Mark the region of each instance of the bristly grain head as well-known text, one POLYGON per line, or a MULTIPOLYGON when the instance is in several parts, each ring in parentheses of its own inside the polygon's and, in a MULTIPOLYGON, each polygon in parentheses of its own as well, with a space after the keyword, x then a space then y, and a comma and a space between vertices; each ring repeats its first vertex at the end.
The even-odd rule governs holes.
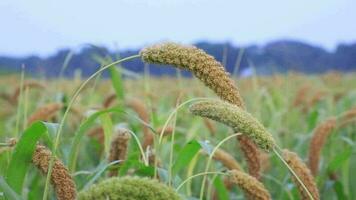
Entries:
MULTIPOLYGON (((131 135, 129 131, 126 129, 121 128, 117 130, 116 134, 115 134, 111 143, 109 158, 109 162, 120 161, 119 165, 121 165, 123 160, 127 160, 126 159, 128 148, 130 138, 131 140, 131 135)), ((118 169, 112 169, 114 170, 110 171, 109 176, 116 176, 118 171, 118 169)))
POLYGON ((194 73, 195 76, 202 81, 205 85, 211 89, 223 100, 238 106, 241 107, 245 107, 242 99, 237 88, 229 77, 229 74, 225 70, 221 63, 215 60, 213 56, 209 55, 204 51, 193 46, 186 46, 174 43, 164 43, 151 46, 143 49, 140 53, 142 60, 147 63, 170 65, 180 68, 186 69, 194 73))
MULTIPOLYGON (((54 187, 57 197, 58 200, 75 200, 76 198, 76 187, 74 182, 66 167, 64 165, 59 159, 55 158, 53 167, 51 175, 51 181, 54 187)), ((39 145, 37 145, 34 153, 32 159, 33 164, 44 174, 48 174, 49 165, 52 154, 46 147, 39 145)))
POLYGON ((260 154, 261 154, 260 150, 256 147, 256 144, 245 135, 241 135, 237 136, 240 147, 243 153, 246 158, 248 169, 249 174, 259 180, 261 177, 260 173, 261 171, 261 159, 260 154))
MULTIPOLYGON (((212 57, 202 50, 192 46, 186 46, 174 43, 164 43, 151 46, 144 49, 140 52, 141 57, 144 62, 156 64, 172 65, 178 68, 189 70, 208 87, 214 91, 221 99, 239 107, 244 109, 244 102, 239 92, 232 79, 229 78, 229 75, 221 64, 212 57)), ((242 151, 257 151, 257 145, 251 145, 248 147, 244 147, 242 151)), ((259 162, 258 160, 249 160, 248 163, 259 162)), ((216 132, 212 129, 208 129, 213 133, 216 132)))
POLYGON ((347 125, 351 123, 349 122, 354 122, 356 118, 356 107, 354 107, 346 111, 339 116, 338 115, 337 122, 337 126, 341 128, 346 126, 347 125))
POLYGON ((328 137, 336 127, 336 119, 334 118, 330 118, 318 125, 315 129, 313 133, 313 135, 310 141, 309 152, 309 158, 308 163, 311 171, 314 176, 316 176, 318 172, 320 156, 323 147, 328 137))
POLYGON ((260 182, 255 178, 241 171, 235 170, 233 170, 229 172, 229 180, 233 183, 240 187, 244 193, 247 199, 252 200, 270 200, 271 198, 270 194, 268 191, 261 182, 260 182))
MULTIPOLYGON (((320 198, 319 196, 319 192, 315 182, 314 178, 309 169, 306 165, 300 158, 297 154, 286 149, 284 150, 283 151, 283 157, 299 178, 303 183, 315 200, 319 200, 320 198)), ((293 176, 293 181, 297 186, 299 192, 303 200, 310 200, 310 198, 308 194, 298 180, 293 176)))
POLYGON ((269 151, 275 146, 275 142, 271 135, 260 122, 247 112, 239 107, 230 104, 225 102, 213 100, 203 101, 195 103, 190 106, 190 112, 195 115, 212 119, 231 127, 236 132, 240 132, 245 135, 251 139, 262 149, 269 151))
POLYGON ((79 193, 78 198, 80 200, 105 200, 109 199, 114 200, 181 200, 181 197, 176 193, 174 189, 167 186, 161 183, 154 179, 143 178, 139 177, 116 177, 114 178, 110 178, 90 187, 90 188, 79 193))
POLYGON ((48 121, 49 120, 54 116, 55 116, 58 111, 63 107, 63 104, 59 103, 52 103, 45 105, 39 108, 30 116, 28 120, 28 124, 30 124, 38 120, 48 121))

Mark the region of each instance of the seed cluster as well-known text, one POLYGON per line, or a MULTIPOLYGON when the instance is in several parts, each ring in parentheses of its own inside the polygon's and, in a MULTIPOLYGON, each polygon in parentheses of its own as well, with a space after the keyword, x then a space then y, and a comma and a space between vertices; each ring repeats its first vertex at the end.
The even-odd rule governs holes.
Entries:
POLYGON ((110 178, 101 182, 101 183, 92 186, 87 190, 80 192, 78 196, 78 200, 105 200, 109 199, 114 200, 181 200, 180 196, 172 189, 154 179, 143 178, 135 177, 122 177, 118 178, 110 178))
POLYGON ((261 166, 261 153, 258 148, 255 148, 255 144, 245 135, 239 135, 238 138, 239 144, 241 149, 243 153, 246 158, 246 160, 248 163, 248 170, 249 174, 259 180, 261 175, 260 176, 261 166))
POLYGON ((208 100, 210 101, 203 101, 192 104, 190 108, 190 112, 195 115, 209 118, 225 124, 231 127, 236 132, 240 132, 244 134, 251 139, 262 149, 269 151, 275 146, 275 142, 270 133, 266 130, 262 124, 255 119, 252 115, 238 107, 222 101, 208 100))
POLYGON ((51 119, 52 117, 56 115, 56 113, 64 106, 60 103, 52 103, 45 105, 39 108, 30 116, 28 120, 28 124, 30 124, 38 120, 42 120, 46 121, 51 119))
POLYGON ((215 60, 213 56, 209 55, 202 50, 192 46, 185 46, 174 43, 164 43, 162 44, 154 45, 143 49, 140 53, 141 57, 144 62, 156 64, 172 65, 176 67, 186 69, 190 71, 208 87, 214 91, 220 98, 228 102, 240 107, 244 107, 243 99, 241 98, 237 88, 229 77, 229 75, 224 69, 221 63, 215 60))
MULTIPOLYGON (((315 182, 314 178, 309 169, 296 153, 290 151, 285 149, 284 151, 283 149, 283 156, 286 161, 296 174, 303 183, 315 200, 319 200, 319 192, 315 182)), ((297 186, 302 199, 305 200, 310 200, 310 198, 308 194, 299 182, 300 181, 297 181, 295 177, 293 177, 293 181, 297 186)))
POLYGON ((336 119, 334 118, 330 118, 325 121, 317 126, 314 131, 313 135, 310 142, 309 151, 309 164, 308 162, 311 171, 314 176, 316 176, 318 172, 319 163, 321 151, 328 137, 336 127, 336 119))
POLYGON ((242 168, 235 158, 231 155, 225 151, 221 149, 217 149, 217 152, 216 150, 213 156, 213 159, 221 162, 227 169, 232 170, 242 170, 242 168))
MULTIPOLYGON (((76 187, 74 182, 72 178, 67 169, 59 159, 55 158, 54 163, 52 170, 51 177, 51 181, 54 187, 57 197, 58 200, 74 200, 76 197, 76 187)), ((49 165, 52 155, 52 154, 46 147, 39 145, 37 145, 34 153, 32 159, 33 164, 44 174, 48 174, 49 165)))
MULTIPOLYGON (((192 46, 186 46, 173 43, 165 43, 163 44, 159 44, 143 49, 140 53, 141 57, 144 62, 158 64, 172 65, 176 67, 186 69, 190 71, 207 86, 211 89, 223 100, 244 109, 244 103, 242 98, 240 95, 238 90, 233 81, 229 78, 229 74, 225 71, 223 66, 211 56, 202 50, 192 46)), ((245 159, 258 158, 258 147, 254 143, 250 141, 248 146, 244 146, 242 149, 245 155, 255 153, 255 156, 246 157, 245 159)), ((259 162, 259 160, 247 160, 248 165, 259 162)), ((254 168, 258 173, 260 169, 255 169, 256 165, 248 168, 254 168)), ((244 145, 244 143, 240 143, 240 147, 244 145)), ((209 130, 212 131, 211 127, 208 126, 209 130)))
POLYGON ((233 183, 239 186, 244 192, 247 199, 252 200, 269 200, 272 198, 271 197, 268 191, 261 182, 260 182, 255 178, 241 171, 235 170, 233 170, 229 172, 229 180, 233 183))
MULTIPOLYGON (((109 162, 117 161, 121 161, 120 163, 120 165, 122 161, 126 160, 127 153, 128 149, 129 140, 131 139, 131 135, 128 130, 124 129, 118 129, 118 130, 111 143, 109 158, 109 162)), ((116 176, 118 171, 119 170, 115 169, 111 171, 110 170, 109 176, 116 176)))

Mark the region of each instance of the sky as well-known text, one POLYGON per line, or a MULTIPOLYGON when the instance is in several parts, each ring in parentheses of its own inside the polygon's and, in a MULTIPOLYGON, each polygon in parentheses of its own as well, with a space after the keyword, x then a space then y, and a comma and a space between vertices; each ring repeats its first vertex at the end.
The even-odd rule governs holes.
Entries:
POLYGON ((215 42, 231 42, 238 47, 252 44, 263 45, 271 41, 281 39, 294 39, 299 40, 332 50, 340 43, 351 43, 356 42, 356 0, 350 0, 260 0, 155 0, 62 0, 0 0, 0 55, 21 56, 33 54, 44 56, 51 55, 61 48, 79 49, 84 45, 89 43, 106 46, 113 49, 139 48, 149 44, 164 41, 174 41, 182 43, 191 43, 204 40, 215 42))

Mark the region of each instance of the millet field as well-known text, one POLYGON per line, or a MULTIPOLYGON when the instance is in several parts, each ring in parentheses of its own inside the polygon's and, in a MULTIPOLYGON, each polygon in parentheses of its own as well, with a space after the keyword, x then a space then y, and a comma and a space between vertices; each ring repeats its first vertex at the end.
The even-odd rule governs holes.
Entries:
POLYGON ((89 77, 76 76, 72 78, 62 77, 55 78, 35 77, 23 72, 19 74, 1 75, 0 83, 0 199, 20 200, 24 199, 93 200, 229 200, 246 199, 251 200, 286 199, 295 200, 299 199, 308 200, 356 199, 356 134, 356 75, 333 72, 319 75, 306 75, 290 72, 286 74, 263 76, 254 75, 242 78, 228 74, 221 63, 199 48, 172 43, 163 43, 143 48, 139 54, 118 60, 102 58, 97 72, 89 77), (149 68, 151 63, 177 68, 176 77, 154 77, 147 73, 133 75, 119 66, 132 59, 141 59, 149 68), (181 70, 192 71, 192 77, 182 77, 181 70), (104 71, 109 74, 109 78, 102 77, 104 71))

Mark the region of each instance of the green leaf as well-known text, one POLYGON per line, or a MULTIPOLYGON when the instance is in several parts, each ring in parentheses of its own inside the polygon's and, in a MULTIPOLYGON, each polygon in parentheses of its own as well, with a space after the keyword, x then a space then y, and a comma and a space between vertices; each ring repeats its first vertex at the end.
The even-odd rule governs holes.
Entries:
POLYGON ((346 194, 345 194, 343 186, 341 182, 340 181, 336 181, 333 186, 334 189, 338 198, 336 199, 341 200, 346 200, 347 198, 346 194))
POLYGON ((133 152, 131 153, 130 153, 128 157, 125 161, 123 161, 125 162, 120 164, 119 172, 119 176, 122 176, 126 174, 128 170, 134 166, 138 165, 137 162, 138 164, 140 159, 141 153, 139 152, 133 152))
POLYGON ((83 188, 84 190, 89 188, 91 185, 95 183, 95 182, 109 167, 119 163, 121 161, 114 161, 110 163, 103 163, 99 165, 92 176, 88 182, 87 180, 87 182, 83 188))
MULTIPOLYGON (((124 98, 124 87, 123 83, 122 78, 121 68, 117 68, 117 66, 113 66, 108 68, 108 72, 109 72, 112 83, 114 89, 119 102, 123 102, 124 98)), ((93 59, 102 65, 106 65, 113 62, 111 58, 109 57, 102 57, 99 55, 96 54, 92 55, 93 59)), ((118 57, 117 59, 119 59, 118 57)))
MULTIPOLYGON (((0 176, 0 188, 3 193, 7 198, 7 199, 12 200, 21 200, 22 198, 14 191, 12 189, 3 178, 4 177, 0 176)), ((0 198, 1 200, 1 196, 0 198)))
POLYGON ((108 109, 96 112, 86 119, 80 126, 76 132, 71 147, 69 155, 69 165, 68 165, 70 172, 74 172, 79 151, 80 145, 80 143, 82 139, 85 134, 94 123, 97 118, 106 113, 114 112, 119 113, 124 113, 124 111, 120 108, 110 108, 112 109, 108 109))
POLYGON ((109 114, 108 113, 104 113, 100 116, 100 120, 102 124, 104 132, 104 147, 106 155, 109 155, 111 139, 112 138, 113 126, 112 121, 109 114))
POLYGON ((229 194, 225 186, 223 181, 222 180, 219 176, 216 176, 214 181, 213 183, 215 187, 216 191, 217 196, 218 194, 218 199, 221 200, 228 200, 229 198, 229 194))
POLYGON ((135 171, 135 175, 136 174, 140 176, 149 177, 153 177, 155 172, 155 168, 152 166, 146 166, 141 163, 140 162, 141 166, 142 167, 140 167, 135 171))
POLYGON ((111 80, 116 94, 120 103, 121 102, 124 100, 124 88, 121 73, 117 67, 115 66, 113 66, 108 69, 110 74, 111 80))
POLYGON ((313 129, 316 125, 319 115, 319 114, 318 110, 315 110, 309 114, 308 119, 308 129, 309 131, 313 129))
MULTIPOLYGON (((167 170, 162 168, 157 168, 157 170, 160 180, 164 183, 169 184, 169 175, 167 170)), ((178 187, 179 185, 182 181, 182 180, 179 176, 175 176, 173 180, 172 186, 173 185, 174 187, 178 187)))
POLYGON ((346 146, 344 151, 337 155, 329 164, 327 169, 331 172, 335 171, 340 168, 343 164, 343 163, 349 159, 352 154, 352 148, 350 146, 346 146))
POLYGON ((201 148, 201 146, 198 141, 194 140, 192 140, 185 145, 179 153, 177 158, 172 168, 172 174, 174 178, 175 174, 179 172, 179 170, 180 170, 188 165, 201 148))
POLYGON ((6 179, 9 185, 13 190, 19 194, 21 194, 22 189, 26 173, 32 161, 32 156, 35 150, 37 142, 40 138, 44 138, 50 144, 50 139, 48 136, 48 130, 54 128, 51 126, 50 128, 46 126, 51 124, 40 122, 35 122, 28 128, 24 132, 16 145, 12 155, 9 167, 7 173, 6 179))

